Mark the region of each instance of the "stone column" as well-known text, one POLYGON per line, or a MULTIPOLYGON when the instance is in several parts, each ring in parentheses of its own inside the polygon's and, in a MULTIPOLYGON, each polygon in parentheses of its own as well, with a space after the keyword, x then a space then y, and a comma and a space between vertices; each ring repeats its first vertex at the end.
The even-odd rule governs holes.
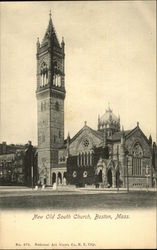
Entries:
POLYGON ((58 172, 54 172, 56 173, 56 185, 58 185, 58 172))
POLYGON ((103 166, 103 172, 102 170, 103 177, 102 175, 103 179, 103 183, 106 188, 107 186, 107 175, 106 166, 103 166))

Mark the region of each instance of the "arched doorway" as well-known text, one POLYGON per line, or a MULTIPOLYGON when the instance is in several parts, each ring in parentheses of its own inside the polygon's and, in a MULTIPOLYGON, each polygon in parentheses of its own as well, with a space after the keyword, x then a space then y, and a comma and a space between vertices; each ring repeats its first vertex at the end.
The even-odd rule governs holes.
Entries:
POLYGON ((110 186, 111 188, 112 186, 112 172, 110 168, 107 173, 107 181, 110 186))
POLYGON ((63 175, 63 185, 66 185, 66 172, 64 172, 63 175))
POLYGON ((52 176, 52 186, 56 181, 56 173, 53 173, 52 176))
POLYGON ((98 176, 98 182, 102 182, 102 170, 100 170, 98 176))
POLYGON ((44 185, 48 184, 47 183, 47 179, 45 177, 44 179, 44 185))
POLYGON ((60 172, 58 172, 58 185, 62 184, 62 176, 60 172))

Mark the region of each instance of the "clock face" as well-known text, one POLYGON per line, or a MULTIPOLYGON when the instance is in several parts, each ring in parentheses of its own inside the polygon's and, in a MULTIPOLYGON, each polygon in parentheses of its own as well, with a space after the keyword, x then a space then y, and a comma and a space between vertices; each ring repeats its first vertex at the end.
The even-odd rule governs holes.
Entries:
POLYGON ((85 148, 86 146, 86 149, 89 145, 89 141, 86 137, 85 139, 83 139, 82 143, 85 148))

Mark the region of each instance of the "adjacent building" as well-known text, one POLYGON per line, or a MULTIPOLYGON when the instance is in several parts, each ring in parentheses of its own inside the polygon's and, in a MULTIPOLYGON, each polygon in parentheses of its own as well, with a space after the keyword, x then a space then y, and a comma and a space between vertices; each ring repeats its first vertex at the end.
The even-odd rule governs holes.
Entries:
POLYGON ((0 144, 0 185, 24 185, 29 186, 37 184, 38 179, 37 162, 37 152, 36 147, 33 147, 30 141, 28 144, 22 145, 16 145, 12 144, 8 145, 6 144, 8 143, 4 142, 0 144))

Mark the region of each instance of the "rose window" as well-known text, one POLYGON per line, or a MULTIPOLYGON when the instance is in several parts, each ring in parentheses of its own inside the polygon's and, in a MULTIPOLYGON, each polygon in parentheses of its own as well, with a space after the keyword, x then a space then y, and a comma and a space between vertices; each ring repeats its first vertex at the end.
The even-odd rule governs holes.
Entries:
POLYGON ((75 170, 73 173, 73 177, 76 177, 77 176, 77 172, 75 170))
POLYGON ((84 170, 83 175, 84 178, 87 177, 87 171, 85 171, 84 170))

